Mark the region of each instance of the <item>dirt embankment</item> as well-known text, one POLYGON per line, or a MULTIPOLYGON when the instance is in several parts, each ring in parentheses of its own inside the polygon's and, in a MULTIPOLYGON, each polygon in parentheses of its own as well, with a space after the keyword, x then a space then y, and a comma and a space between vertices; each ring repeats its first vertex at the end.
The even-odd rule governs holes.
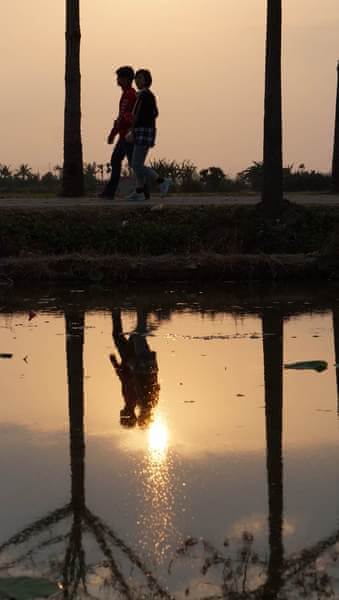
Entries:
POLYGON ((2 208, 0 212, 0 284, 20 280, 77 280, 97 282, 108 281, 213 280, 238 279, 287 279, 339 277, 339 210, 334 207, 306 207, 288 204, 279 219, 266 219, 259 207, 244 206, 240 207, 210 206, 184 207, 97 208, 34 209, 2 208))

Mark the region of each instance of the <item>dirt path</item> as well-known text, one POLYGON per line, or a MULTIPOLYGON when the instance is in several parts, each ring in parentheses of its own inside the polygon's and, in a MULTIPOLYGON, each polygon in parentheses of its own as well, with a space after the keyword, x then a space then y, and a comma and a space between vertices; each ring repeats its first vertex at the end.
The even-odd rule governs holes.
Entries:
MULTIPOLYGON (((133 202, 127 201, 123 198, 118 198, 112 201, 103 199, 93 198, 26 198, 22 197, 14 198, 0 198, 0 208, 39 208, 92 207, 98 207, 111 206, 122 207, 151 206, 161 204, 171 206, 218 205, 216 206, 249 205, 254 205, 260 201, 260 196, 242 196, 230 194, 226 196, 172 195, 165 199, 155 196, 148 202, 133 202)), ((339 195, 317 194, 289 193, 284 196, 297 204, 312 206, 318 205, 327 206, 339 206, 339 195)))

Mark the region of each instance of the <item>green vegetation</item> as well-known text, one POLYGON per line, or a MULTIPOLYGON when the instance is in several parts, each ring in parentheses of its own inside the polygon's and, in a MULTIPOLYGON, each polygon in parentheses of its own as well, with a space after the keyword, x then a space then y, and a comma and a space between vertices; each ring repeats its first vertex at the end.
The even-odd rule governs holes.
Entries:
MULTIPOLYGON (((173 182, 172 191, 176 193, 208 193, 261 192, 263 183, 263 163, 255 162, 232 178, 219 167, 213 166, 199 170, 192 162, 187 160, 180 162, 173 160, 160 159, 151 161, 151 166, 162 176, 171 178, 173 182)), ((27 164, 20 165, 18 169, 13 170, 7 165, 0 164, 0 194, 4 195, 11 194, 57 194, 61 191, 62 175, 62 168, 57 165, 52 170, 42 174, 33 172, 27 164)), ((284 189, 288 192, 308 191, 313 192, 329 192, 331 188, 331 175, 305 169, 305 164, 301 164, 296 170, 293 165, 289 165, 283 169, 284 189)), ((106 179, 110 172, 110 164, 101 164, 95 162, 85 164, 84 173, 85 187, 88 193, 99 192, 103 187, 106 179)), ((123 178, 127 178, 130 174, 126 168, 123 172, 123 178)))
POLYGON ((335 209, 308 208, 292 205, 286 208, 279 221, 266 221, 260 209, 246 206, 236 207, 201 206, 184 208, 166 207, 156 210, 149 207, 131 208, 105 208, 33 209, 2 209, 0 224, 0 257, 22 256, 28 253, 43 255, 58 255, 70 253, 86 253, 94 255, 124 254, 138 256, 203 252, 213 252, 223 254, 285 253, 290 254, 320 252, 334 232, 339 223, 339 216, 335 209))

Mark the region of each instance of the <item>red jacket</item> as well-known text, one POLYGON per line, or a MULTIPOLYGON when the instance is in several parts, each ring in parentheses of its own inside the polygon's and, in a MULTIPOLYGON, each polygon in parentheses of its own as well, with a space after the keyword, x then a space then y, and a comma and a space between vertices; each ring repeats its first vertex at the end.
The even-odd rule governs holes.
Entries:
POLYGON ((117 118, 114 123, 111 135, 115 135, 119 134, 121 138, 124 138, 131 127, 133 119, 133 110, 136 100, 136 92, 134 88, 130 87, 123 91, 120 101, 119 106, 119 114, 117 118))

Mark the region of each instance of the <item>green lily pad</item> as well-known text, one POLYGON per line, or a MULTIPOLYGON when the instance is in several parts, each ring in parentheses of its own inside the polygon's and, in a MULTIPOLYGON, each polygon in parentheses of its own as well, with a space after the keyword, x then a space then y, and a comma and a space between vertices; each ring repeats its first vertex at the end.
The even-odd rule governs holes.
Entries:
POLYGON ((319 360, 316 360, 312 361, 304 361, 286 364, 284 366, 285 369, 308 370, 306 369, 314 370, 318 372, 322 372, 328 368, 328 363, 325 361, 319 360))
POLYGON ((56 593, 59 589, 56 584, 45 579, 26 577, 9 577, 7 578, 0 578, 0 599, 4 598, 4 600, 8 598, 15 600, 34 600, 37 598, 47 598, 56 593))

